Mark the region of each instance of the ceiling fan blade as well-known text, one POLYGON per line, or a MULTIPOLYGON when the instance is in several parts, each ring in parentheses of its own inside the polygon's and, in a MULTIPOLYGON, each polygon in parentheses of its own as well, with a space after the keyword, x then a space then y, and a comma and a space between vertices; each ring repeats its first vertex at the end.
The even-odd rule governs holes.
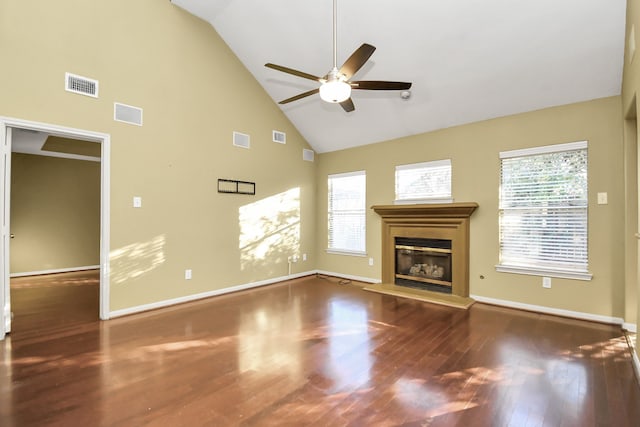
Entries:
POLYGON ((340 103, 345 112, 351 112, 355 110, 355 107, 351 98, 348 98, 348 99, 340 103))
POLYGON ((266 63, 265 66, 276 70, 304 78, 311 80, 322 82, 322 78, 307 73, 286 67, 270 63, 266 63))
POLYGON ((279 104, 286 104, 303 98, 314 94, 319 93, 319 88, 317 88, 297 95, 286 99, 279 102, 279 104))
POLYGON ((366 62, 376 49, 374 46, 364 43, 347 59, 340 69, 340 73, 344 74, 349 80, 366 62))
POLYGON ((407 82, 381 81, 355 81, 349 83, 353 89, 378 90, 407 90, 411 88, 412 84, 413 83, 407 82))

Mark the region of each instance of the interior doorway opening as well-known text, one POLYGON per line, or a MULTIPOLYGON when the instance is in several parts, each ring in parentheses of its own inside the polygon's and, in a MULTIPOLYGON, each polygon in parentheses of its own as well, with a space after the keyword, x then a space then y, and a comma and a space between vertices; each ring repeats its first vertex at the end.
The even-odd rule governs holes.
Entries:
MULTIPOLYGON (((56 157, 99 161, 99 215, 98 264, 68 267, 67 271, 75 270, 79 266, 82 270, 99 269, 99 301, 98 306, 99 318, 105 320, 109 318, 109 204, 110 138, 108 134, 16 119, 0 117, 0 144, 2 151, 0 196, 3 202, 2 223, 2 243, 0 247, 0 287, 2 291, 0 295, 0 340, 10 331, 12 315, 11 304, 11 239, 12 235, 11 218, 11 193, 12 161, 14 154, 13 146, 22 145, 15 151, 24 153, 35 150, 46 151, 56 157), (18 141, 23 139, 30 134, 31 146, 26 147, 18 141)), ((65 268, 54 268, 49 269, 40 267, 26 272, 41 274, 64 273, 65 268)))

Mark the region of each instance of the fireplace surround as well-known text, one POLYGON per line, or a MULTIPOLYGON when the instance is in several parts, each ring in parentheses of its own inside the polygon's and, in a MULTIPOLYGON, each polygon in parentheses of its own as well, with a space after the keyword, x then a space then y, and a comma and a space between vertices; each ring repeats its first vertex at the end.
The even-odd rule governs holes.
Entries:
POLYGON ((469 243, 470 217, 477 207, 477 202, 461 203, 400 205, 378 205, 371 208, 382 218, 382 283, 365 287, 366 290, 427 301, 462 308, 469 308, 475 301, 469 297, 469 243), (426 241, 426 246, 412 244, 426 241))

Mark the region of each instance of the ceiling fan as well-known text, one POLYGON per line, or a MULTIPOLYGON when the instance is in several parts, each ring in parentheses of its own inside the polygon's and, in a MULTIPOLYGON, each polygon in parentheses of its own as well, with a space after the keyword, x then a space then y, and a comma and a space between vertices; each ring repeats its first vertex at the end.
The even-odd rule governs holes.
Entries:
POLYGON ((368 90, 408 90, 413 84, 409 82, 377 81, 350 81, 351 77, 365 64, 376 48, 369 44, 364 43, 352 53, 339 70, 337 66, 337 19, 336 4, 337 0, 333 0, 333 67, 325 76, 320 77, 290 68, 270 63, 265 64, 266 67, 321 83, 320 87, 280 101, 279 104, 285 104, 319 93, 322 100, 332 103, 339 103, 346 112, 354 111, 355 107, 351 98, 351 89, 368 90))

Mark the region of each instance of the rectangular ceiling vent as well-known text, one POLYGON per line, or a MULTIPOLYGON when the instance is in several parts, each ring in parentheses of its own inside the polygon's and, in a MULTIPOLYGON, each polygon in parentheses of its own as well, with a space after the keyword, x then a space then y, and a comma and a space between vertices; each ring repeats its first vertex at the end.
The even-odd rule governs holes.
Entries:
POLYGON ((279 131, 273 130, 272 132, 272 136, 273 142, 279 143, 282 144, 286 144, 286 133, 279 131))
POLYGON ((233 131, 233 145, 235 146, 244 148, 249 149, 250 147, 250 137, 249 135, 233 131))
POLYGON ((135 125, 142 126, 143 122, 143 110, 140 108, 116 102, 114 102, 114 120, 117 121, 135 125))
POLYGON ((88 78, 70 73, 66 72, 65 75, 65 90, 74 93, 89 96, 96 98, 98 97, 98 81, 93 79, 88 78))
POLYGON ((303 160, 313 162, 314 160, 314 151, 309 149, 303 149, 303 160))

